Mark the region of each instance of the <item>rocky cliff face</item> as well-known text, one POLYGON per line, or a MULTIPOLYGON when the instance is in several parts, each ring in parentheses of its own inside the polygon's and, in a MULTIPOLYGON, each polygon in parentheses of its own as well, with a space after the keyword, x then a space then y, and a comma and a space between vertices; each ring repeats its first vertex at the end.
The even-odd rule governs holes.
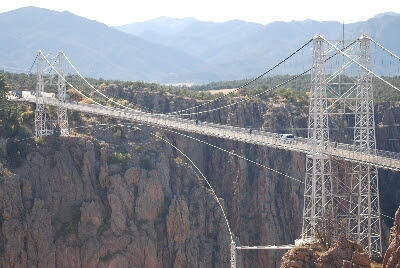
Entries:
POLYGON ((388 249, 385 254, 383 262, 383 267, 386 268, 392 268, 399 267, 400 263, 400 206, 396 213, 395 218, 394 225, 391 229, 391 231, 388 249))
MULTIPOLYGON (((149 131, 157 131, 188 155, 206 175, 226 209, 228 218, 237 243, 243 245, 291 244, 301 231, 302 202, 303 186, 299 183, 215 149, 177 135, 140 126, 140 132, 124 127, 124 135, 115 138, 111 129, 89 129, 89 136, 62 138, 47 137, 44 144, 33 149, 21 166, 13 171, 15 175, 2 177, 0 181, 0 262, 3 267, 210 267, 229 267, 229 236, 224 220, 216 202, 202 180, 175 149, 150 135, 149 131), (131 158, 119 161, 112 161, 111 152, 131 153, 131 158)), ((234 125, 281 129, 302 126, 307 107, 300 108, 290 104, 262 101, 249 103, 229 111, 222 110, 200 119, 234 125)), ((304 155, 208 137, 199 137, 200 139, 238 153, 267 166, 302 180, 304 175, 304 155)), ((149 93, 126 92, 117 87, 112 92, 150 108, 155 107, 162 112, 193 106, 194 100, 149 93)), ((243 267, 278 267, 282 252, 239 251, 239 261, 243 267)))
MULTIPOLYGON (((141 137, 140 144, 148 143, 142 147, 143 152, 132 157, 130 163, 108 165, 106 152, 110 149, 89 138, 63 138, 57 150, 50 140, 30 155, 14 176, 1 178, 1 262, 3 267, 179 267, 197 265, 204 267, 227 267, 229 260, 229 237, 224 220, 217 204, 204 184, 171 148, 153 139, 141 137), (141 161, 149 150, 153 150, 150 167, 143 167, 141 161)), ((212 182, 220 196, 231 196, 225 200, 225 205, 230 201, 228 218, 237 220, 232 226, 234 233, 239 236, 241 243, 256 244, 284 240, 288 242, 299 231, 295 228, 282 231, 279 225, 293 217, 298 217, 295 206, 300 207, 297 195, 301 186, 286 181, 270 180, 262 169, 249 175, 247 164, 228 157, 218 152, 209 152, 195 144, 180 146, 187 150, 210 156, 214 161, 215 168, 205 161, 207 167, 215 170, 212 182), (284 197, 278 199, 274 193, 278 188, 284 197)), ((242 257, 245 264, 257 263, 269 267, 273 259, 268 254, 257 256, 242 257)), ((259 159, 268 159, 265 153, 259 159)), ((177 139, 176 144, 185 142, 177 139)))
POLYGON ((89 138, 68 138, 62 141, 57 151, 44 146, 30 155, 24 165, 15 172, 19 175, 1 178, 1 260, 1 267, 184 267, 189 264, 198 264, 202 267, 219 266, 223 267, 228 259, 228 248, 223 245, 229 242, 226 227, 220 213, 208 191, 196 178, 192 171, 176 163, 171 149, 152 140, 153 148, 165 152, 156 157, 153 169, 147 170, 134 165, 125 170, 119 164, 109 167, 107 163, 106 148, 89 138))

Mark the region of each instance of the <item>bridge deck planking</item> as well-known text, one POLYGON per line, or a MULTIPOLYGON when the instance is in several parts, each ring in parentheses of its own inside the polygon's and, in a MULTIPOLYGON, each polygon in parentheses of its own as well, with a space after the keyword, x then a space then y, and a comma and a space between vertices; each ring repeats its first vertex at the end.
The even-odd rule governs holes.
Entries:
MULTIPOLYGON (((279 134, 275 133, 253 130, 251 135, 249 129, 204 122, 197 123, 193 120, 184 119, 180 117, 176 116, 131 111, 113 108, 112 110, 93 104, 86 104, 71 102, 59 102, 56 98, 42 97, 37 99, 33 96, 22 98, 9 98, 10 101, 25 101, 33 103, 40 102, 50 106, 63 107, 68 109, 96 115, 110 116, 115 118, 138 122, 181 131, 194 133, 242 142, 302 153, 308 153, 311 148, 306 138, 297 138, 293 141, 283 140, 279 138, 279 134)), ((366 164, 380 168, 396 171, 400 171, 400 154, 385 151, 377 150, 373 153, 368 154, 357 151, 357 147, 348 144, 336 143, 332 142, 331 146, 323 154, 352 162, 366 164)))

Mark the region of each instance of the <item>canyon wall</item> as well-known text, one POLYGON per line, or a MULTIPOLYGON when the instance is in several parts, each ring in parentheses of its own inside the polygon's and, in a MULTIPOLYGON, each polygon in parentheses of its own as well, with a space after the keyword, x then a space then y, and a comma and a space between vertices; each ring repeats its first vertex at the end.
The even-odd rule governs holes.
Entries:
MULTIPOLYGON (((140 126, 136 129, 125 126, 121 135, 116 136, 112 128, 92 128, 74 137, 47 137, 42 144, 32 148, 26 159, 20 167, 12 169, 12 175, 2 176, 0 180, 0 264, 4 267, 229 267, 229 233, 221 211, 203 179, 178 151, 149 133, 155 133, 167 139, 189 156, 210 181, 226 211, 236 244, 244 245, 290 244, 297 238, 301 230, 303 184, 282 176, 277 173, 236 158, 232 155, 178 135, 161 130, 140 126), (113 152, 129 153, 130 157, 117 161, 111 157, 113 152)), ((280 100, 261 100, 249 102, 230 110, 223 110, 199 117, 200 121, 205 120, 227 124, 287 132, 290 127, 304 127, 308 107, 290 104, 280 100)), ((304 155, 295 153, 209 137, 195 136, 200 139, 241 155, 300 180, 304 177, 304 155)), ((112 87, 107 90, 108 94, 122 97, 160 112, 167 112, 192 106, 197 102, 192 99, 170 96, 164 94, 129 91, 119 87, 112 87)), ((279 267, 280 259, 284 252, 264 251, 242 251, 238 257, 241 267, 279 267)), ((381 172, 382 211, 389 211, 398 202, 400 187, 392 188, 398 184, 398 175, 390 172, 381 172)), ((399 129, 383 128, 377 131, 378 142, 388 150, 400 150, 399 141, 382 141, 393 137, 399 129)), ((394 125, 400 109, 388 108, 377 112, 377 124, 394 125)))

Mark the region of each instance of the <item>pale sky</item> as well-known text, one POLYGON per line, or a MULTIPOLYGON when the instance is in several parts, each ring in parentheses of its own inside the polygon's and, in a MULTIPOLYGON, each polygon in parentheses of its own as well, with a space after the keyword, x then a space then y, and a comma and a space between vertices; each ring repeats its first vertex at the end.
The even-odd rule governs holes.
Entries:
POLYGON ((175 18, 192 17, 201 20, 220 22, 237 19, 265 24, 274 21, 285 21, 311 19, 318 20, 333 20, 346 23, 369 19, 379 13, 392 11, 400 14, 400 0, 381 0, 377 1, 369 0, 336 0, 332 1, 322 0, 244 0, 240 1, 236 0, 135 0, 128 1, 120 0, 105 1, 99 0, 95 1, 89 0, 1 0, 0 11, 3 12, 26 6, 35 6, 60 11, 67 10, 75 14, 113 26, 148 20, 160 16, 177 17, 175 18))

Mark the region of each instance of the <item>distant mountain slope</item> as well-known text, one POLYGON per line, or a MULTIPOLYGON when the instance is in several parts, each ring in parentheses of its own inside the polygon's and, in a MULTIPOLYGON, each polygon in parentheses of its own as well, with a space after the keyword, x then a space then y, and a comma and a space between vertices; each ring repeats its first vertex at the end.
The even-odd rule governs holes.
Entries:
POLYGON ((261 24, 253 23, 237 20, 230 21, 223 23, 207 22, 201 21, 191 18, 179 19, 164 17, 160 17, 149 21, 121 26, 116 28, 127 33, 139 36, 147 40, 182 50, 191 55, 195 55, 201 57, 208 57, 213 55, 223 48, 229 46, 237 41, 244 40, 260 31, 264 28, 261 24))
POLYGON ((143 22, 133 23, 135 24, 129 24, 118 27, 115 27, 123 31, 138 36, 144 34, 148 32, 154 32, 160 34, 169 35, 178 33, 184 29, 193 22, 197 22, 197 20, 193 18, 178 19, 166 17, 161 17, 143 22))
MULTIPOLYGON (((28 7, 0 14, 0 66, 23 67, 28 69, 37 50, 41 49, 46 52, 56 52, 62 48, 83 74, 87 76, 117 79, 154 81, 167 83, 184 82, 195 83, 248 78, 257 75, 280 60, 316 34, 322 34, 328 38, 341 38, 342 25, 338 22, 321 22, 310 20, 286 22, 276 22, 265 25, 236 20, 223 23, 205 22, 191 18, 177 19, 162 17, 149 21, 116 27, 109 27, 104 24, 77 16, 67 12, 59 12, 33 7, 28 7)), ((400 14, 384 13, 366 21, 346 25, 346 38, 355 38, 365 32, 385 44, 388 48, 400 54, 400 36, 397 31, 400 27, 400 14)), ((304 57, 303 61, 283 67, 281 72, 296 72, 311 62, 311 57, 304 57)))
POLYGON ((173 48, 163 46, 146 41, 141 38, 124 33, 101 23, 80 17, 67 12, 58 12, 32 7, 28 7, 0 14, 0 26, 2 30, 0 34, 0 65, 23 67, 28 67, 33 60, 35 54, 38 49, 55 52, 62 49, 68 54, 73 62, 87 76, 121 79, 130 79, 147 80, 163 82, 181 80, 192 80, 217 79, 213 75, 203 71, 200 75, 195 73, 196 67, 203 70, 201 60, 186 54, 173 48))
MULTIPOLYGON (((265 25, 235 20, 222 23, 204 22, 191 19, 183 19, 180 24, 178 19, 168 18, 163 17, 155 20, 116 27, 122 31, 136 35, 149 41, 181 50, 195 57, 200 57, 208 64, 208 70, 215 72, 221 79, 239 79, 255 75, 283 57, 316 34, 321 34, 330 39, 342 39, 342 24, 334 21, 322 22, 310 20, 286 22, 275 22, 265 25), (169 31, 159 30, 169 24, 169 31)), ((356 38, 365 33, 384 43, 387 47, 400 54, 400 36, 397 31, 400 27, 400 15, 392 12, 380 14, 369 20, 345 25, 345 39, 356 38)))

